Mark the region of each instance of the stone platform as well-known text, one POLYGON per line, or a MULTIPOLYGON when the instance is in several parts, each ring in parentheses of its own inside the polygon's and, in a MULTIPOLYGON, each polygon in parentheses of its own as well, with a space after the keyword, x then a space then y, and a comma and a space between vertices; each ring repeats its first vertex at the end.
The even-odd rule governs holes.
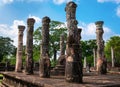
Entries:
POLYGON ((113 73, 109 73, 106 75, 97 75, 93 72, 88 73, 84 73, 83 79, 83 83, 82 84, 70 83, 66 82, 64 78, 64 76, 51 76, 51 78, 40 78, 38 74, 38 73, 33 74, 35 75, 25 75, 24 73, 8 72, 1 72, 3 75, 3 80, 1 85, 0 83, 0 87, 120 87, 120 73, 116 73, 112 72, 113 73))

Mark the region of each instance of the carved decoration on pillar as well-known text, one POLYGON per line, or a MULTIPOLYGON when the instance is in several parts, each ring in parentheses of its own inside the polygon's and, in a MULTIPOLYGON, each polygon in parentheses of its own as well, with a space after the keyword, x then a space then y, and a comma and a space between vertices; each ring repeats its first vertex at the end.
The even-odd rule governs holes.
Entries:
POLYGON ((23 34, 25 27, 26 26, 20 25, 18 27, 18 45, 17 49, 16 62, 16 66, 15 71, 18 72, 22 72, 22 58, 23 44, 23 34))

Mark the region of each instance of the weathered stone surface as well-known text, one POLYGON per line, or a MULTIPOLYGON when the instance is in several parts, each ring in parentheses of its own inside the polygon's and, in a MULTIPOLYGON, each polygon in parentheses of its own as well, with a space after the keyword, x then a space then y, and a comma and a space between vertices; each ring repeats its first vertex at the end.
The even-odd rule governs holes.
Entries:
POLYGON ((50 18, 48 17, 44 17, 42 20, 42 37, 41 50, 41 54, 40 65, 40 69, 39 73, 40 77, 50 77, 50 65, 49 52, 49 28, 50 18))
POLYGON ((81 58, 82 60, 81 53, 80 45, 80 41, 81 35, 80 37, 81 30, 78 29, 77 26, 78 23, 75 16, 76 9, 77 5, 73 2, 69 2, 69 4, 68 2, 65 9, 66 13, 67 25, 68 30, 68 34, 66 48, 66 52, 67 56, 66 60, 66 64, 65 77, 66 81, 70 82, 81 83, 82 83, 82 65, 83 67, 82 63, 81 58))
POLYGON ((26 61, 26 65, 25 70, 26 74, 33 74, 33 36, 34 26, 35 20, 32 18, 28 18, 27 23, 27 35, 26 48, 26 58, 27 56, 26 61))
POLYGON ((65 65, 66 60, 65 55, 65 47, 64 38, 64 34, 61 34, 60 39, 60 56, 58 60, 58 64, 61 65, 65 65))
POLYGON ((22 72, 21 68, 22 70, 22 55, 23 51, 22 53, 23 47, 23 34, 25 27, 26 26, 20 25, 18 27, 18 45, 17 49, 16 62, 16 66, 15 71, 18 72, 22 72))
POLYGON ((104 32, 102 27, 104 22, 102 21, 97 21, 96 23, 95 21, 96 27, 96 32, 97 46, 97 68, 98 74, 106 74, 107 63, 104 52, 104 45, 103 34, 104 32))
POLYGON ((85 75, 83 78, 83 84, 69 83, 64 80, 64 76, 51 76, 51 78, 39 78, 38 74, 35 73, 34 75, 26 75, 22 73, 20 74, 21 73, 9 72, 5 72, 1 74, 3 74, 3 81, 1 83, 3 84, 0 84, 0 87, 120 87, 120 72, 119 74, 115 74, 111 73, 113 74, 110 73, 106 75, 97 75, 93 73, 85 73, 89 75, 85 75))

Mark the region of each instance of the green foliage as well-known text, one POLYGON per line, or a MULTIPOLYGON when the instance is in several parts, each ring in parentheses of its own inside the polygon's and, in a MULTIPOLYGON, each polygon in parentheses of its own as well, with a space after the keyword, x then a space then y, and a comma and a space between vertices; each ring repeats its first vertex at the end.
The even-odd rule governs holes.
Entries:
POLYGON ((2 61, 4 57, 5 58, 10 57, 12 55, 16 55, 16 49, 14 45, 12 44, 13 40, 12 40, 8 37, 4 37, 0 36, 0 61, 2 61))
MULTIPOLYGON (((67 30, 67 28, 65 27, 61 27, 64 23, 57 21, 51 21, 50 24, 50 28, 49 32, 50 30, 49 34, 50 36, 49 37, 50 41, 49 42, 49 51, 50 57, 51 57, 57 53, 55 52, 59 50, 60 35, 63 34, 65 35, 65 40, 67 36, 66 32, 67 30)), ((41 35, 42 27, 41 26, 35 30, 33 38, 34 38, 34 43, 35 41, 34 48, 34 59, 37 60, 38 60, 39 57, 40 59, 40 55, 37 55, 37 53, 40 52, 40 49, 37 48, 40 48, 40 44, 42 36, 41 35)))
POLYGON ((114 50, 114 54, 115 62, 116 64, 120 64, 120 36, 114 36, 110 38, 106 43, 105 49, 106 57, 108 61, 111 61, 111 46, 114 50))
POLYGON ((93 49, 97 49, 96 40, 92 39, 94 40, 82 41, 81 42, 82 54, 82 58, 86 57, 87 58, 87 62, 92 64, 93 66, 93 49))

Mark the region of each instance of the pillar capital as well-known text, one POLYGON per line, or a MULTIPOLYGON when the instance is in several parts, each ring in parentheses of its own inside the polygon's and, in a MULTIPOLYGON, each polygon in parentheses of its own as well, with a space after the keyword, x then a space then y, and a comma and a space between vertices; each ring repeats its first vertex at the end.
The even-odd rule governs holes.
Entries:
POLYGON ((42 23, 49 23, 51 21, 49 17, 45 16, 44 18, 43 16, 42 23))
POLYGON ((97 21, 96 23, 95 21, 96 28, 99 29, 103 27, 104 21, 97 21))
POLYGON ((33 18, 28 18, 27 21, 27 25, 30 26, 28 25, 33 26, 35 22, 35 19, 33 18))
POLYGON ((77 4, 76 4, 72 1, 68 3, 67 4, 65 10, 66 12, 68 9, 75 8, 77 7, 77 4))
POLYGON ((18 29, 21 31, 24 31, 25 27, 26 26, 20 25, 18 25, 18 29))

